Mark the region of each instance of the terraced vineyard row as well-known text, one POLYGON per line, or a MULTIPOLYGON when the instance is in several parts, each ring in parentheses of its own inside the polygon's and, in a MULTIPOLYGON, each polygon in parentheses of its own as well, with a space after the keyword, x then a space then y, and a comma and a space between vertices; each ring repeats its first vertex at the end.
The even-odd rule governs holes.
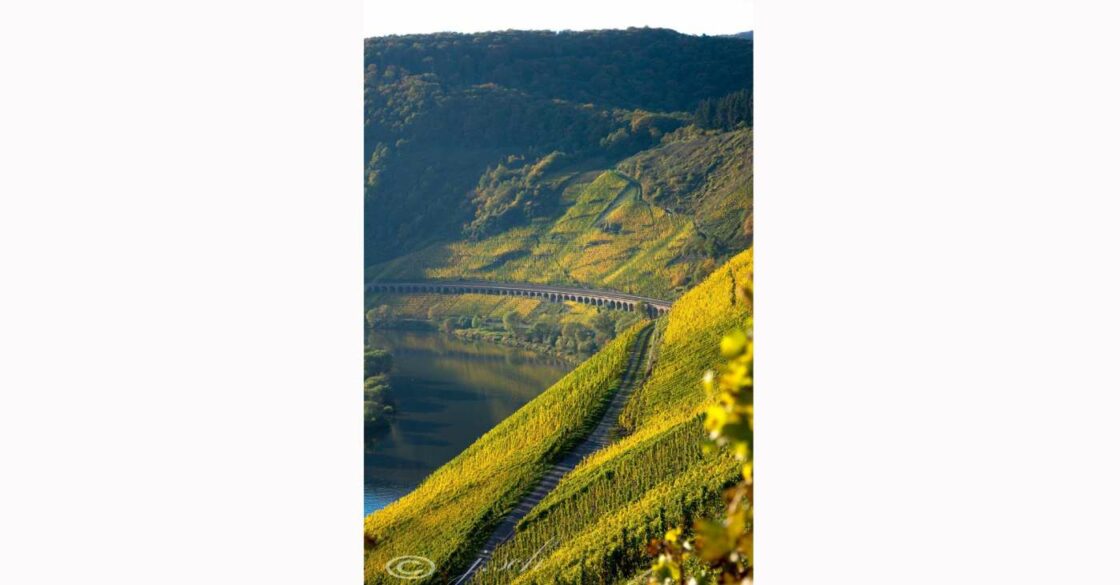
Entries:
POLYGON ((428 582, 443 583, 466 569, 495 527, 546 473, 553 463, 590 435, 609 407, 611 398, 621 386, 633 353, 649 324, 645 321, 630 328, 611 343, 472 444, 466 450, 429 476, 420 486, 406 496, 365 518, 366 583, 394 583, 399 582, 383 569, 389 560, 403 555, 419 555, 431 560, 439 568, 428 582))
POLYGON ((750 303, 736 294, 737 284, 751 275, 752 252, 741 254, 675 303, 666 321, 660 321, 651 373, 621 412, 622 438, 587 458, 520 521, 515 535, 494 550, 489 565, 495 569, 478 574, 472 582, 485 585, 530 584, 623 583, 644 572, 650 564, 643 548, 650 539, 661 537, 669 526, 690 526, 692 518, 714 516, 722 507, 721 492, 739 478, 739 465, 728 453, 702 454, 702 413, 714 398, 703 391, 701 380, 707 367, 719 359, 719 341, 726 332, 741 326, 752 310, 750 303))
POLYGON ((587 457, 607 445, 616 429, 619 414, 636 386, 641 383, 643 366, 648 353, 651 328, 647 326, 642 330, 630 356, 619 388, 612 397, 609 406, 590 435, 550 468, 536 485, 496 527, 467 571, 453 582, 457 585, 469 582, 476 573, 485 573, 493 551, 500 545, 514 536, 518 522, 523 518, 555 488, 562 478, 587 457))

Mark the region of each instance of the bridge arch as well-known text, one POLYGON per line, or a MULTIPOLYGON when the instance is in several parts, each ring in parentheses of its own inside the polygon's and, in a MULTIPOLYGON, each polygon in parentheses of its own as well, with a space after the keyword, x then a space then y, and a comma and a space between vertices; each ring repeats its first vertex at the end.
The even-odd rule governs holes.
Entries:
MULTIPOLYGON (((364 285, 364 290, 371 292, 406 293, 463 294, 483 294, 537 298, 552 302, 561 302, 570 301, 609 309, 634 312, 639 310, 638 298, 622 293, 613 293, 590 290, 583 293, 572 291, 566 291, 561 287, 553 288, 547 285, 500 283, 489 285, 482 283, 424 282, 408 282, 386 283, 371 282, 364 285)), ((648 317, 659 317, 669 312, 668 302, 649 299, 644 302, 645 311, 648 317)))

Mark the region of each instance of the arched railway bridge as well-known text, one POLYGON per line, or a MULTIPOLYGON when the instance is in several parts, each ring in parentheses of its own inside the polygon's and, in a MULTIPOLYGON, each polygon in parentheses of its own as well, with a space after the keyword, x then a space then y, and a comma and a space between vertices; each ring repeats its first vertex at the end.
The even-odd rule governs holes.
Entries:
POLYGON ((479 294, 534 297, 553 302, 572 301, 611 309, 627 311, 637 311, 640 303, 646 303, 650 317, 659 316, 668 311, 672 303, 664 300, 610 291, 525 283, 513 283, 474 281, 422 281, 400 282, 377 281, 366 284, 366 291, 386 293, 479 294))

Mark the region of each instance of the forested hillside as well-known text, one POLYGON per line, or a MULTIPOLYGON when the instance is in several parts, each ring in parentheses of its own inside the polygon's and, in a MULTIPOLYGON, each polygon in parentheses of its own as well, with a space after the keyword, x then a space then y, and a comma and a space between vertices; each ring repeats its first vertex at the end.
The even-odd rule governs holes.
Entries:
POLYGON ((592 286, 670 300, 707 275, 723 257, 748 247, 750 240, 743 230, 751 209, 751 130, 743 129, 719 133, 695 131, 620 161, 614 169, 589 172, 569 171, 546 175, 536 183, 544 189, 557 189, 560 213, 472 238, 436 243, 369 268, 367 276, 380 279, 461 278, 592 286))
POLYGON ((658 296, 677 296, 747 242, 740 228, 750 215, 752 40, 732 37, 694 37, 656 28, 618 31, 446 34, 369 38, 365 46, 366 202, 366 261, 369 277, 488 278, 593 285, 658 296))
POLYGON ((447 33, 370 38, 366 43, 366 64, 377 68, 400 67, 416 74, 432 73, 451 89, 490 83, 544 97, 609 107, 682 111, 691 109, 703 98, 723 95, 752 84, 750 50, 733 37, 704 37, 683 35, 670 30, 633 28, 625 30, 576 31, 510 31, 469 34, 447 33))

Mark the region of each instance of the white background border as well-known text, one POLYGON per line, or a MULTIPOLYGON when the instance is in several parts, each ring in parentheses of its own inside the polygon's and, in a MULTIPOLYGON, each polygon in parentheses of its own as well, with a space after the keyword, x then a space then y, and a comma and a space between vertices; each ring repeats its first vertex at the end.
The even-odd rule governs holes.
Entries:
POLYGON ((0 112, 0 252, 2 259, 0 422, 0 582, 12 585, 78 583, 136 584, 359 583, 362 577, 361 364, 362 338, 362 43, 360 2, 207 0, 168 4, 111 0, 104 2, 7 3, 0 11, 0 56, 4 78, 0 112))
MULTIPOLYGON (((361 576, 360 315, 361 249, 361 4, 211 0, 174 4, 112 0, 105 2, 6 3, 0 14, 0 275, 0 463, 0 583, 357 583, 361 576)), ((1118 396, 1117 159, 1116 15, 1103 3, 823 1, 777 0, 756 6, 756 133, 758 404, 758 546, 760 583, 1116 583, 1120 484, 1115 470, 1118 396)))

